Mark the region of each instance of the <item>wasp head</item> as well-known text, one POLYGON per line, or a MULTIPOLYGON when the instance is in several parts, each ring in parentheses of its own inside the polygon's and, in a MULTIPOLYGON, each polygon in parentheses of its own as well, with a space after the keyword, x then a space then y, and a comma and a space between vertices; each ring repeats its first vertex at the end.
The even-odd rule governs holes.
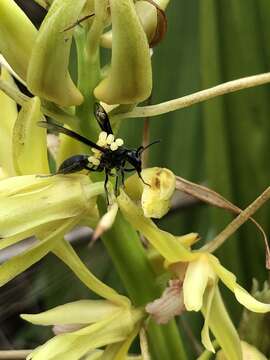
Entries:
POLYGON ((140 173, 142 169, 142 165, 141 156, 142 151, 141 147, 137 149, 132 149, 127 152, 128 161, 136 170, 136 171, 140 173))

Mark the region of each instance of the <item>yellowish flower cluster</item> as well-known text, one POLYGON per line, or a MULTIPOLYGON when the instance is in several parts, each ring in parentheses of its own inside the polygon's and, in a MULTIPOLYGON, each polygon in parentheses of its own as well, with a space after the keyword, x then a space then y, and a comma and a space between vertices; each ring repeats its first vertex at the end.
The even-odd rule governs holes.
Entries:
MULTIPOLYGON (((124 142, 123 139, 119 138, 115 139, 113 134, 107 134, 107 132, 103 131, 99 133, 99 138, 97 144, 97 145, 102 147, 105 148, 110 148, 110 150, 115 151, 121 146, 125 143, 124 142)), ((99 166, 102 153, 102 152, 97 149, 93 148, 91 149, 94 154, 95 155, 91 155, 88 159, 89 162, 96 166, 99 166)))

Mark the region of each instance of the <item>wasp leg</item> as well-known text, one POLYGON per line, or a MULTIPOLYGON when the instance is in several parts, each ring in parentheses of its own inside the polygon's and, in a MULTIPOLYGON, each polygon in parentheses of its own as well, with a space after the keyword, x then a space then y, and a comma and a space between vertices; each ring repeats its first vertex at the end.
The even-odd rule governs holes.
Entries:
POLYGON ((84 169, 91 171, 101 171, 99 170, 94 166, 94 167, 85 166, 84 169))
POLYGON ((36 177, 39 178, 46 178, 51 177, 57 174, 55 173, 51 174, 45 175, 38 175, 37 173, 36 177))
POLYGON ((125 181, 125 169, 123 168, 120 169, 121 175, 121 184, 125 190, 124 179, 125 181))
POLYGON ((152 186, 148 183, 146 182, 145 182, 141 175, 141 171, 136 170, 139 177, 145 185, 146 185, 150 187, 152 186))
POLYGON ((109 172, 105 170, 105 175, 104 188, 106 197, 107 205, 109 205, 109 199, 107 185, 109 178, 109 172))
POLYGON ((150 188, 151 186, 151 185, 145 182, 141 175, 141 171, 135 168, 126 168, 122 169, 126 172, 129 172, 136 171, 139 177, 145 185, 149 186, 150 188))
POLYGON ((131 172, 137 170, 134 168, 124 168, 123 170, 126 172, 131 172))
POLYGON ((115 182, 114 192, 116 197, 117 195, 118 197, 119 193, 118 189, 119 191, 118 187, 119 175, 117 172, 115 182))

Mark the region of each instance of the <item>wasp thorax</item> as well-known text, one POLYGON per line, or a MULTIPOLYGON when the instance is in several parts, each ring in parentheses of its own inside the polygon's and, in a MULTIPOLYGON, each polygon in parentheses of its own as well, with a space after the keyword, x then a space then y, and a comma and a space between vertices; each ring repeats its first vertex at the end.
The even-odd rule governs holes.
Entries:
MULTIPOLYGON (((115 139, 113 134, 107 134, 107 132, 103 131, 99 134, 98 142, 97 140, 97 145, 102 147, 106 149, 110 149, 111 151, 115 151, 124 144, 124 143, 123 139, 119 138, 115 139)), ((88 161, 97 167, 100 163, 100 159, 102 155, 102 153, 99 149, 92 148, 93 155, 88 158, 88 161)))

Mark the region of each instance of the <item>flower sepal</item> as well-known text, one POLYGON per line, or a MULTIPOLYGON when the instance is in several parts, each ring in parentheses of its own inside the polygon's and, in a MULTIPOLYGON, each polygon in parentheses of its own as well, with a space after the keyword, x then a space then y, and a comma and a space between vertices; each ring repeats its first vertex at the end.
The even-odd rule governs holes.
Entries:
POLYGON ((113 346, 113 344, 122 343, 118 351, 122 356, 127 354, 131 342, 138 332, 142 321, 145 317, 145 313, 142 309, 138 309, 131 307, 123 307, 112 304, 105 300, 84 300, 59 306, 46 312, 35 315, 25 314, 21 315, 22 318, 35 324, 46 325, 55 325, 55 323, 66 325, 66 324, 81 326, 78 331, 64 332, 56 336, 43 345, 35 349, 27 358, 35 360, 54 360, 59 359, 72 360, 79 359, 90 351, 98 350, 102 346, 113 346))

